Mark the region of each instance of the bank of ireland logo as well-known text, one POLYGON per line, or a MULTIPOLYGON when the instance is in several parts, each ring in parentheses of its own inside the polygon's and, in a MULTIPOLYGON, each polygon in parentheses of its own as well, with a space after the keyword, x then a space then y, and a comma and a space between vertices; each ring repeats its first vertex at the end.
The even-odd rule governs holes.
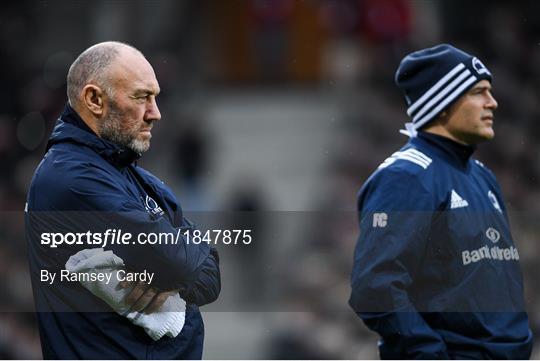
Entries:
POLYGON ((477 57, 473 58, 472 63, 473 68, 477 71, 478 74, 487 74, 491 75, 491 74, 487 68, 485 66, 477 57))
POLYGON ((487 238, 494 243, 498 242, 498 241, 500 238, 500 233, 495 229, 491 227, 490 227, 486 230, 486 234, 485 232, 487 238))
POLYGON ((154 199, 147 195, 146 196, 144 200, 146 210, 153 215, 157 215, 160 216, 164 214, 163 210, 161 208, 154 199))
POLYGON ((493 205, 495 209, 501 213, 502 213, 502 210, 498 201, 494 193, 490 190, 488 193, 488 196, 493 205))

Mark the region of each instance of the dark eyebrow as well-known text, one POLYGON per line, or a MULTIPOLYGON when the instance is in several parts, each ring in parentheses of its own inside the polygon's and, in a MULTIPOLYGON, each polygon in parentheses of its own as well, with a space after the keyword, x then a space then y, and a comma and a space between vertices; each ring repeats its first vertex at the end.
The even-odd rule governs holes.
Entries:
POLYGON ((158 92, 154 92, 150 90, 146 89, 136 89, 133 94, 136 96, 143 95, 155 95, 159 94, 159 89, 158 92))
POLYGON ((138 89, 134 91, 133 94, 146 94, 150 95, 154 94, 154 92, 150 90, 146 89, 138 89))
POLYGON ((491 91, 492 89, 493 88, 489 85, 483 85, 481 86, 474 86, 472 89, 471 87, 471 91, 483 91, 487 90, 491 91))

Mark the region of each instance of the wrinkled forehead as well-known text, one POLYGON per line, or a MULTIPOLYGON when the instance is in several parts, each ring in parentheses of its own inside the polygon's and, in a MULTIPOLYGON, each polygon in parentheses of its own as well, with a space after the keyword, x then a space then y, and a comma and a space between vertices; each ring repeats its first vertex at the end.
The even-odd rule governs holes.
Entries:
POLYGON ((148 61, 139 53, 128 51, 123 51, 115 60, 109 69, 109 79, 111 79, 114 87, 122 88, 128 91, 139 89, 144 89, 155 93, 159 93, 159 85, 152 67, 148 61))

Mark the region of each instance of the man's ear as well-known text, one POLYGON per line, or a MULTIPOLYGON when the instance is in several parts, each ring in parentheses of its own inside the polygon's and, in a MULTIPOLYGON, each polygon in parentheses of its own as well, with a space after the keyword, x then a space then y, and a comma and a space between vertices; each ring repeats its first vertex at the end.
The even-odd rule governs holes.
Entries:
POLYGON ((90 112, 99 117, 103 114, 104 106, 103 97, 104 93, 101 88, 95 85, 89 84, 83 88, 83 103, 90 112))
POLYGON ((448 122, 449 118, 449 112, 450 111, 446 110, 442 112, 441 112, 437 118, 434 120, 438 123, 443 126, 448 122))

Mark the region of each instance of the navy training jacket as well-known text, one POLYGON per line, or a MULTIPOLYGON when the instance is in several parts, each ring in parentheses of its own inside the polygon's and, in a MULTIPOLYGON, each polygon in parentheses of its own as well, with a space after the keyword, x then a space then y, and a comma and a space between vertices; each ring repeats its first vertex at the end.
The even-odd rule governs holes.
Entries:
POLYGON ((109 244, 105 247, 123 259, 128 269, 135 272, 154 272, 153 284, 163 290, 178 289, 181 297, 187 302, 185 326, 176 338, 164 337, 154 342, 142 329, 116 313, 77 282, 61 281, 59 275, 69 257, 82 249, 99 247, 100 245, 76 244, 62 244, 55 247, 41 242, 41 233, 96 232, 104 233, 107 229, 117 229, 134 234, 143 233, 176 233, 178 229, 191 229, 191 223, 183 217, 182 209, 172 192, 157 178, 134 163, 138 155, 96 136, 68 104, 56 124, 47 146, 48 150, 35 172, 28 195, 25 216, 30 270, 43 353, 46 359, 201 359, 205 328, 198 307, 216 300, 220 291, 219 259, 216 250, 205 244, 187 244, 183 238, 176 244, 109 244), (43 269, 58 274, 54 283, 42 282, 40 278, 43 269))
POLYGON ((408 358, 463 358, 526 359, 530 357, 533 342, 524 303, 522 275, 519 264, 519 255, 512 238, 507 215, 500 189, 494 176, 484 165, 470 157, 475 148, 460 145, 448 139, 420 131, 408 144, 383 162, 362 187, 358 196, 360 234, 355 252, 351 281, 352 291, 349 303, 369 328, 380 335, 379 349, 381 358, 391 359, 408 358))

